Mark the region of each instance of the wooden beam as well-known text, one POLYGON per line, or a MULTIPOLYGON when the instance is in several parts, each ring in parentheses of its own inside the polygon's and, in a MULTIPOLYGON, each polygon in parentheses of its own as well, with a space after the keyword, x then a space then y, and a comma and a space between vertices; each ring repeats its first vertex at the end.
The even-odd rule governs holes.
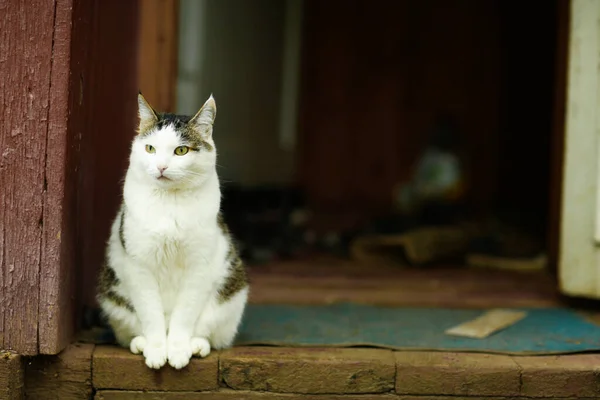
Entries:
POLYGON ((130 139, 134 135, 137 85, 136 53, 138 1, 102 0, 67 0, 43 1, 8 0, 0 2, 0 85, 0 127, 0 349, 13 350, 21 355, 57 354, 72 341, 79 309, 79 299, 90 292, 93 299, 96 270, 103 256, 103 249, 114 207, 119 201, 120 186, 130 139))
POLYGON ((138 64, 139 86, 144 95, 155 108, 161 111, 175 112, 176 103, 176 88, 178 57, 178 22, 179 0, 144 0, 140 5, 140 18, 138 64))
POLYGON ((8 0, 0 3, 0 95, 0 190, 0 348, 14 350, 22 354, 36 354, 38 350, 38 321, 39 291, 43 221, 43 200, 46 187, 45 171, 49 108, 55 5, 55 1, 39 0, 8 0))
POLYGON ((46 354, 56 354, 66 346, 72 337, 75 323, 74 319, 75 307, 72 298, 75 285, 73 279, 77 252, 75 248, 76 234, 76 179, 79 151, 69 151, 70 146, 77 148, 78 139, 73 130, 69 130, 70 122, 81 119, 80 102, 69 102, 81 90, 80 85, 81 71, 71 69, 71 58, 80 50, 80 46, 71 46, 73 39, 85 40, 90 18, 91 0, 82 1, 74 9, 73 0, 57 0, 56 5, 56 16, 54 30, 54 44, 50 87, 61 90, 51 90, 49 107, 44 201, 42 254, 40 274, 39 307, 39 352, 46 354), (77 19, 73 18, 75 12, 79 14, 77 19))
POLYGON ((62 90, 51 90, 46 165, 47 190, 45 198, 39 316, 39 353, 44 354, 58 354, 72 339, 79 312, 80 289, 84 278, 89 278, 82 294, 93 297, 95 285, 95 272, 103 257, 105 240, 115 204, 119 203, 119 189, 130 138, 134 134, 136 98, 136 59, 128 56, 135 53, 137 46, 137 21, 138 3, 134 1, 123 2, 116 0, 57 0, 51 86, 62 90), (96 193, 102 193, 107 197, 99 202, 96 193))

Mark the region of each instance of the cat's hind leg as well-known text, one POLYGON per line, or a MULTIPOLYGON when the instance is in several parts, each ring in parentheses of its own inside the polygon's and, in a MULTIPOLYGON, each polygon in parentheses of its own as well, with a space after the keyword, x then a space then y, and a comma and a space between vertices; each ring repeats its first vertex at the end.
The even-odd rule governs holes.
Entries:
POLYGON ((144 343, 136 339, 140 336, 142 332, 141 325, 134 311, 130 309, 130 305, 120 304, 123 302, 116 302, 108 298, 99 297, 99 302, 103 313, 106 317, 114 333, 117 343, 121 346, 130 349, 132 353, 139 354, 143 352, 144 347, 144 343))
POLYGON ((248 297, 248 288, 246 287, 238 292, 229 299, 222 303, 216 299, 210 301, 196 324, 195 335, 192 339, 193 354, 201 357, 205 357, 210 353, 211 349, 223 349, 231 346, 238 331, 248 297))

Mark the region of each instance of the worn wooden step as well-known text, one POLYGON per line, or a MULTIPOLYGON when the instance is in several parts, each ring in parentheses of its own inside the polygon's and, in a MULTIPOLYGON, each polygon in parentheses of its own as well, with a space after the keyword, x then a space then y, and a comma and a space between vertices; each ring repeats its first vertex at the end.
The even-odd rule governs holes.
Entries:
POLYGON ((208 399, 255 399, 335 398, 334 395, 346 399, 379 398, 445 398, 440 396, 475 398, 597 398, 600 394, 600 382, 597 378, 596 368, 600 363, 600 355, 592 354, 563 356, 521 357, 468 353, 424 352, 399 352, 377 349, 242 347, 214 353, 204 360, 194 359, 188 368, 178 372, 168 367, 156 372, 146 368, 141 357, 133 355, 124 349, 108 346, 98 346, 94 352, 92 380, 98 399, 153 398, 176 399, 194 399, 201 393, 208 399), (166 396, 165 392, 178 392, 166 396))
MULTIPOLYGON (((320 400, 324 399, 333 400, 443 400, 532 400, 532 398, 526 397, 518 397, 460 396, 408 396, 389 394, 367 395, 311 395, 289 394, 279 394, 255 392, 249 392, 229 391, 225 390, 217 392, 165 392, 101 391, 96 394, 95 400, 320 400)), ((591 398, 558 398, 551 399, 562 400, 588 400, 597 399, 597 397, 591 398)))
POLYGON ((558 356, 522 357, 469 353, 433 352, 397 352, 389 350, 361 348, 308 348, 240 347, 213 353, 205 359, 193 359, 190 365, 181 371, 166 367, 158 371, 147 369, 141 356, 113 346, 74 344, 58 356, 45 356, 28 359, 12 355, 0 358, 0 372, 5 372, 7 391, 0 391, 0 399, 32 398, 37 400, 56 399, 87 399, 94 395, 96 400, 119 400, 158 399, 173 400, 196 399, 289 399, 319 399, 348 400, 371 399, 453 399, 585 399, 600 398, 600 382, 597 371, 600 361, 600 354, 558 356))

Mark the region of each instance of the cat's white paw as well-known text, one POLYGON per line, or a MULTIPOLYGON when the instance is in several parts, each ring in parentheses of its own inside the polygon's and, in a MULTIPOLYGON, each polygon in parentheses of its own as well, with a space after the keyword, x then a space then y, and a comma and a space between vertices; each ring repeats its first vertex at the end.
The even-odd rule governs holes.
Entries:
POLYGON ((191 341, 192 350, 193 354, 199 356, 203 358, 209 355, 211 350, 211 346, 208 340, 202 337, 193 337, 191 341))
POLYGON ((144 350, 147 342, 144 336, 137 336, 132 339, 130 343, 130 351, 134 354, 139 354, 143 353, 144 350))
POLYGON ((145 359, 146 365, 150 368, 155 369, 159 369, 165 365, 167 360, 167 346, 165 340, 151 340, 146 343, 143 352, 145 359))
POLYGON ((181 339, 169 340, 168 345, 168 361, 171 366, 176 369, 181 369, 188 365, 192 356, 192 349, 191 344, 189 339, 181 339))

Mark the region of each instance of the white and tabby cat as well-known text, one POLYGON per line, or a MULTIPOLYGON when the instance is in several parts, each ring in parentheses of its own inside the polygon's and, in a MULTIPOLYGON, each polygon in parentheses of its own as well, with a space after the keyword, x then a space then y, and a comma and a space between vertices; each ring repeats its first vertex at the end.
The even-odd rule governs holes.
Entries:
POLYGON ((167 362, 176 369, 186 367, 192 355, 207 356, 212 348, 218 349, 230 346, 234 339, 247 301, 248 287, 245 271, 220 212, 221 193, 216 168, 216 149, 212 136, 213 123, 216 115, 216 105, 212 95, 193 118, 155 112, 140 93, 139 98, 139 131, 132 144, 129 167, 125 178, 122 206, 113 224, 107 248, 106 261, 100 277, 98 299, 103 312, 115 332, 118 343, 136 354, 143 353, 147 367, 159 369, 167 362))

